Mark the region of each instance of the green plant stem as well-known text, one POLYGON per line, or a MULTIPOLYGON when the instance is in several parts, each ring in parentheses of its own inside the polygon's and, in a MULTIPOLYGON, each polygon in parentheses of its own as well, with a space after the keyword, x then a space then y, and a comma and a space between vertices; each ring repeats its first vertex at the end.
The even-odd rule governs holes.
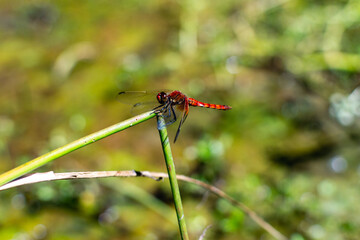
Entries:
POLYGON ((181 239, 185 240, 189 239, 186 226, 184 213, 181 198, 177 180, 176 176, 175 167, 171 151, 169 140, 165 123, 163 116, 159 113, 157 116, 157 122, 162 146, 165 160, 170 183, 171 189, 173 195, 176 212, 180 231, 181 239))
POLYGON ((152 111, 147 112, 129 119, 99 131, 77 140, 64 146, 50 152, 28 162, 0 175, 0 186, 10 181, 44 165, 49 162, 54 160, 71 152, 85 146, 95 142, 101 139, 123 130, 140 123, 145 121, 156 116, 156 112, 152 111))

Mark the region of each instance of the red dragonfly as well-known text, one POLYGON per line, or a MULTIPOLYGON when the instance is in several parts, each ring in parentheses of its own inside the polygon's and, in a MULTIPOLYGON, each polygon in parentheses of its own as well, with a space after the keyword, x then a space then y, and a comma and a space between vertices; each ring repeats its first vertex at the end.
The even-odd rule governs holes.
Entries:
POLYGON ((175 136, 174 143, 175 143, 178 137, 182 125, 186 119, 188 115, 189 111, 189 106, 209 108, 221 110, 228 110, 232 107, 225 105, 211 104, 209 103, 201 102, 193 98, 188 97, 180 91, 158 91, 154 92, 142 91, 127 91, 123 92, 119 92, 118 98, 120 102, 127 103, 131 103, 133 106, 133 108, 141 108, 147 105, 156 103, 157 99, 157 104, 161 105, 152 108, 153 110, 162 112, 167 126, 173 123, 178 119, 177 112, 180 112, 182 116, 179 124, 177 132, 175 136), (149 101, 144 100, 149 96, 153 99, 149 101))

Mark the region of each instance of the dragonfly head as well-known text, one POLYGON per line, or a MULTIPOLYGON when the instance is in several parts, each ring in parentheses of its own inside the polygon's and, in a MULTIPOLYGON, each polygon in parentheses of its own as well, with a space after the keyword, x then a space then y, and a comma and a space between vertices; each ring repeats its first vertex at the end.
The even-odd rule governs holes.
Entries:
POLYGON ((157 99, 160 104, 165 104, 167 100, 167 94, 165 92, 161 92, 157 94, 157 99))

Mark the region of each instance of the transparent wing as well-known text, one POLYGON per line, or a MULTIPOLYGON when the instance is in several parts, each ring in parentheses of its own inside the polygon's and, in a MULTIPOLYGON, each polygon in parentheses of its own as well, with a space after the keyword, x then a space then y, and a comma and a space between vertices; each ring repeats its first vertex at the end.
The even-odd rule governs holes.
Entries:
POLYGON ((119 92, 117 97, 117 101, 122 102, 120 103, 131 105, 131 114, 134 115, 147 111, 151 110, 159 106, 159 102, 158 102, 156 97, 159 92, 164 91, 162 90, 154 90, 152 91, 125 91, 119 92))
POLYGON ((156 100, 156 96, 157 92, 141 91, 121 91, 123 92, 119 92, 117 97, 117 101, 121 102, 121 103, 134 105, 137 103, 148 102, 152 101, 155 102, 156 100))

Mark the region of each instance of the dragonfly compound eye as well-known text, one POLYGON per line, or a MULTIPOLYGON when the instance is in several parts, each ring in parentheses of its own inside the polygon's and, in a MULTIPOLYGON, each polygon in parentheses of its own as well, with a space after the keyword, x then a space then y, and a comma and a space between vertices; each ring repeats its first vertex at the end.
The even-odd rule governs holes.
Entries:
POLYGON ((160 104, 165 104, 166 102, 167 97, 166 93, 162 92, 161 92, 157 94, 157 99, 160 104))

